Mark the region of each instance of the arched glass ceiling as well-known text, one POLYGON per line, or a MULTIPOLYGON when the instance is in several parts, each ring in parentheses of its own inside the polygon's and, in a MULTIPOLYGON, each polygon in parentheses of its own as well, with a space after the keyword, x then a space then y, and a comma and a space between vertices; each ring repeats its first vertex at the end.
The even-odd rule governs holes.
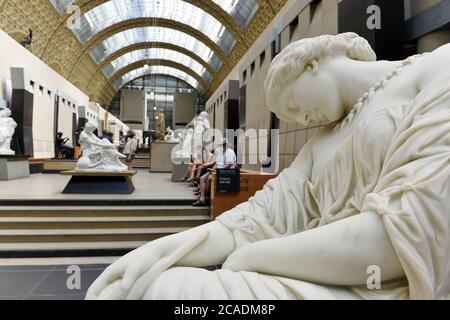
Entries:
POLYGON ((113 25, 130 19, 139 18, 163 18, 179 22, 190 26, 202 32, 218 45, 226 53, 230 52, 235 43, 235 39, 224 26, 221 22, 205 11, 189 3, 179 0, 135 0, 131 1, 127 0, 111 0, 85 13, 81 20, 81 28, 72 30, 83 45, 97 33, 113 25))
POLYGON ((199 63, 188 56, 179 52, 167 49, 157 48, 150 48, 148 49, 143 49, 130 52, 125 54, 108 64, 103 71, 106 77, 110 78, 114 73, 130 64, 134 63, 138 61, 147 60, 170 60, 182 64, 191 69, 199 75, 209 82, 212 80, 211 74, 199 63))
POLYGON ((142 27, 127 30, 113 35, 105 40, 91 51, 91 56, 97 64, 101 63, 106 57, 124 47, 126 47, 136 43, 155 42, 160 42, 173 44, 184 48, 195 53, 201 58, 210 64, 215 70, 219 70, 222 65, 221 61, 208 46, 203 43, 192 36, 177 30, 163 27, 142 27))
POLYGON ((114 82, 114 87, 118 90, 126 84, 132 80, 141 77, 145 75, 153 74, 157 74, 168 75, 178 78, 185 81, 194 88, 201 93, 203 93, 204 89, 202 85, 196 80, 191 76, 182 71, 171 67, 161 66, 152 66, 150 67, 143 67, 132 71, 126 74, 119 79, 114 82))
POLYGON ((259 6, 256 0, 212 0, 217 4, 223 8, 227 13, 231 15, 238 24, 242 27, 246 27, 253 17, 258 10, 259 6))
MULTIPOLYGON (((256 0, 211 0, 215 3, 224 9, 227 13, 231 15, 238 24, 242 27, 247 26, 250 21, 253 17, 256 12, 259 8, 256 0)), ((67 7, 72 4, 75 0, 49 0, 60 14, 67 10, 67 7)))

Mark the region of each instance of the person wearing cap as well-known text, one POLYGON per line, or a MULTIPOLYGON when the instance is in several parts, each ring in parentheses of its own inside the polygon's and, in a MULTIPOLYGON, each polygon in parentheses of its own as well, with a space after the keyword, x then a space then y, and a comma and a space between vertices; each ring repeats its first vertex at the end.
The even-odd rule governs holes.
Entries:
POLYGON ((208 173, 207 173, 200 178, 200 192, 199 199, 192 206, 206 206, 206 195, 210 193, 211 186, 212 180, 212 173, 217 169, 231 169, 236 168, 237 164, 237 158, 236 154, 233 149, 229 148, 228 144, 228 140, 225 138, 217 141, 218 147, 215 152, 215 165, 212 169, 208 169, 208 173))
POLYGON ((128 166, 128 170, 132 172, 133 166, 133 162, 135 158, 137 149, 138 147, 138 143, 136 139, 136 135, 134 131, 129 131, 127 137, 127 141, 123 152, 126 157, 126 162, 128 166))

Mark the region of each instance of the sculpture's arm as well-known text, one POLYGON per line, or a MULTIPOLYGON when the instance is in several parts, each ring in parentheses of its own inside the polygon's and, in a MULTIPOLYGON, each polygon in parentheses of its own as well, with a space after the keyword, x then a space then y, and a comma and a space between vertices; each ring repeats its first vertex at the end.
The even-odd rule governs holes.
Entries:
POLYGON ((284 238, 253 243, 242 248, 231 255, 226 262, 223 267, 234 271, 249 271, 275 275, 316 283, 328 285, 356 286, 365 285, 369 276, 367 272, 368 268, 375 265, 380 267, 382 281, 397 279, 404 277, 404 272, 397 255, 392 245, 381 218, 377 213, 367 212, 341 221, 284 238))

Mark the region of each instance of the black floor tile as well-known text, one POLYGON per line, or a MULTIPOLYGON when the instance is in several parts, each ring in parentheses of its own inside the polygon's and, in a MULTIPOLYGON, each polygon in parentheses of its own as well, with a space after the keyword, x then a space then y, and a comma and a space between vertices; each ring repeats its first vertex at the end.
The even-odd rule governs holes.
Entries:
POLYGON ((85 295, 87 291, 94 281, 99 277, 103 270, 83 270, 82 268, 81 273, 81 290, 73 289, 75 290, 70 290, 67 285, 67 281, 71 276, 71 274, 67 274, 66 271, 58 270, 51 272, 30 294, 30 296, 55 296, 78 295, 85 295))
POLYGON ((0 272, 0 297, 7 297, 26 296, 49 272, 38 271, 17 271, 13 272, 0 272))

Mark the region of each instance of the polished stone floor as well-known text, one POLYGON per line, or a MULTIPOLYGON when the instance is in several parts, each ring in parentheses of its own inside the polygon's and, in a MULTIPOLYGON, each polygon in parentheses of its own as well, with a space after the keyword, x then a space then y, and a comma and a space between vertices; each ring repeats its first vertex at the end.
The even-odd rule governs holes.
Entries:
MULTIPOLYGON (((68 182, 70 177, 53 174, 33 174, 28 178, 10 181, 0 182, 0 200, 20 200, 24 199, 37 200, 44 200, 49 199, 53 200, 80 199, 88 200, 93 199, 98 200, 111 199, 111 195, 63 195, 62 191, 68 182)), ((171 174, 159 173, 151 173, 145 170, 138 170, 137 174, 133 179, 136 189, 134 193, 130 195, 114 195, 114 199, 122 200, 139 200, 143 199, 148 200, 181 200, 190 199, 194 200, 191 189, 184 183, 173 183, 171 180, 171 174)))
POLYGON ((0 300, 83 300, 89 287, 104 270, 108 266, 104 264, 89 264, 87 265, 79 265, 80 287, 71 288, 67 285, 74 283, 70 278, 74 273, 68 273, 68 265, 56 265, 34 266, 25 265, 17 266, 0 266, 0 300))
MULTIPOLYGON (((117 257, 94 257, 92 258, 45 258, 23 259, 0 259, 0 301, 11 300, 84 300, 88 289, 91 285, 106 268, 109 265, 118 259, 117 257), (79 266, 80 284, 80 288, 70 289, 67 283, 73 283, 70 277, 74 275, 68 271, 71 266, 79 266)), ((217 269, 221 266, 213 266, 204 269, 212 271, 217 269)))

